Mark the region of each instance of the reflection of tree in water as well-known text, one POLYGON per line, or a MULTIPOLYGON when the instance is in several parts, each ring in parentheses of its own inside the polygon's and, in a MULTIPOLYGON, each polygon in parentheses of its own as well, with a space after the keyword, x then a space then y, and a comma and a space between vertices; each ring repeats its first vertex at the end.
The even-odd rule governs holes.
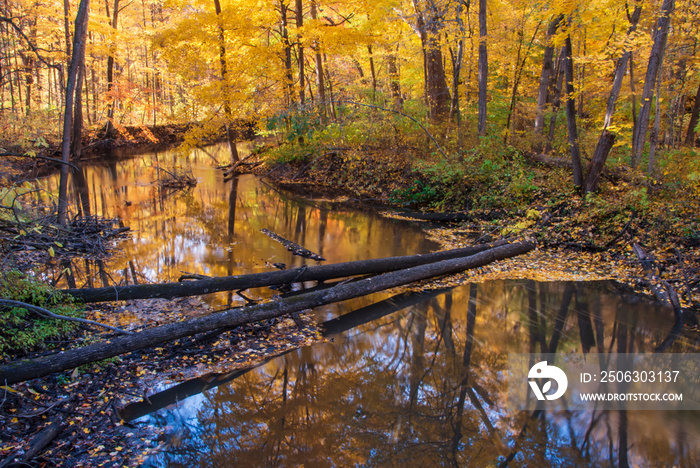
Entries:
MULTIPOLYGON (((461 287, 353 330, 352 338, 290 354, 209 393, 199 411, 199 427, 189 427, 181 445, 162 454, 159 464, 171 466, 220 465, 284 466, 299 465, 345 466, 361 465, 431 466, 436 464, 458 466, 580 466, 640 464, 657 460, 688 467, 698 463, 697 418, 689 415, 686 421, 662 413, 644 412, 627 413, 607 412, 509 413, 506 407, 506 353, 530 350, 585 351, 589 350, 649 352, 663 339, 670 326, 659 326, 658 310, 641 304, 625 313, 618 292, 606 290, 607 286, 581 287, 560 283, 506 282, 461 287)), ((675 350, 692 350, 690 343, 678 341, 675 350)))

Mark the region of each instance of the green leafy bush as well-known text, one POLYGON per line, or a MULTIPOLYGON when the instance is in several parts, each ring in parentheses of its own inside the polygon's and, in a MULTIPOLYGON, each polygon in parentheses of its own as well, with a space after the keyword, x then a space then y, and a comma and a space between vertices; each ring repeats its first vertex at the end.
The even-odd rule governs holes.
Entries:
MULTIPOLYGON (((32 351, 51 348, 54 343, 75 333, 78 325, 74 322, 41 317, 25 308, 0 306, 0 357, 6 359, 11 354, 20 354, 32 351)), ((14 270, 0 276, 0 295, 4 298, 27 303, 45 308, 57 314, 75 317, 82 317, 82 310, 74 303, 71 297, 63 295, 50 286, 29 277, 18 271, 14 270)))

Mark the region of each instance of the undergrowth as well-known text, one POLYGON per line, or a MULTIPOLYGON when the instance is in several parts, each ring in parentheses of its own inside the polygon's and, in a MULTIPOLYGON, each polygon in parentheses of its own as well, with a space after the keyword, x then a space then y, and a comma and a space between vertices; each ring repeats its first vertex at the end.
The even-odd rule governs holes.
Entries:
MULTIPOLYGON (((9 357, 25 354, 29 352, 50 349, 58 345, 67 338, 75 334, 78 327, 75 322, 41 317, 25 308, 0 306, 0 359, 5 360, 9 357)), ((83 313, 81 308, 73 302, 72 298, 57 291, 48 285, 15 270, 0 275, 0 296, 7 299, 23 302, 45 308, 57 314, 75 317, 82 317, 83 313)))

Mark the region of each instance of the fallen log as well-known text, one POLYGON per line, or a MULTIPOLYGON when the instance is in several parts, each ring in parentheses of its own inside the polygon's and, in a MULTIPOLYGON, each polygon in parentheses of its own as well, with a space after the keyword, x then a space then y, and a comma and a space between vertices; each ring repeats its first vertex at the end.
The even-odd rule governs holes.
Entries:
POLYGON ((5 381, 10 384, 44 376, 165 342, 224 327, 232 327, 296 312, 369 294, 433 277, 451 274, 485 265, 495 261, 523 254, 535 248, 535 241, 525 241, 496 247, 471 256, 440 261, 388 273, 354 282, 339 285, 329 289, 301 295, 282 300, 229 310, 197 318, 153 328, 131 335, 121 336, 102 342, 35 359, 25 359, 0 366, 0 382, 5 381))
POLYGON ((304 247, 285 238, 267 229, 260 229, 264 234, 276 241, 280 243, 289 251, 294 255, 301 256, 301 257, 315 260, 320 261, 325 261, 326 259, 319 255, 309 250, 304 247))
MULTIPOLYGON (((159 410, 177 402, 181 402, 189 397, 224 384, 236 379, 274 359, 298 350, 293 348, 280 354, 267 358, 262 362, 246 368, 233 370, 228 372, 204 374, 186 381, 162 391, 149 395, 141 401, 131 403, 118 411, 119 416, 125 421, 129 422, 159 410)), ((337 335, 351 329, 443 294, 451 288, 446 288, 426 291, 402 293, 387 299, 348 313, 320 324, 323 336, 337 335)))
POLYGON ((155 284, 132 285, 97 288, 65 289, 61 291, 87 303, 121 300, 186 297, 223 291, 238 290, 307 281, 323 281, 331 279, 389 272, 448 259, 472 255, 509 242, 501 240, 493 243, 425 254, 358 261, 308 267, 304 266, 293 269, 253 274, 211 278, 193 281, 155 284))

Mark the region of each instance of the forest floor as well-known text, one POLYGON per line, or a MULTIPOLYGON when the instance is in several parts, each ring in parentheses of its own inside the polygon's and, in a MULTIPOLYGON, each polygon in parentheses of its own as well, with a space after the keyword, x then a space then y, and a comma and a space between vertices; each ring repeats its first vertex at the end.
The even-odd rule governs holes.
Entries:
MULTIPOLYGON (((585 200, 564 187, 569 187, 567 170, 525 162, 531 175, 518 187, 452 175, 421 168, 388 152, 364 150, 358 152, 325 154, 309 161, 281 162, 268 159, 254 170, 282 187, 310 197, 325 198, 342 204, 373 205, 387 216, 405 218, 420 223, 428 235, 447 249, 508 237, 530 237, 538 240, 537 251, 490 266, 432 282, 432 286, 506 278, 525 278, 543 280, 580 280, 613 279, 627 283, 638 291, 648 294, 651 286, 630 245, 639 243, 656 261, 661 277, 677 290, 685 307, 697 311, 700 300, 700 204, 693 194, 679 192, 677 186, 645 186, 637 179, 609 177, 601 185, 600 193, 585 200), (427 212, 438 218, 451 219, 447 212, 458 213, 457 222, 439 222, 417 219, 427 212)), ((122 421, 119 411, 131 402, 149 401, 148 397, 174 383, 219 372, 229 372, 264 362, 272 356, 322 340, 318 326, 310 316, 302 316, 303 327, 288 318, 243 327, 220 335, 185 339, 68 372, 0 389, 0 461, 22 456, 51 434, 48 447, 28 459, 29 465, 94 466, 138 466, 162 446, 160 428, 122 421), (61 427, 54 436, 51 427, 61 427)), ((134 328, 190 317, 193 309, 208 314, 206 305, 194 298, 175 301, 129 301, 88 308, 87 317, 119 326, 119 316, 135 317, 134 328)), ((13 179, 12 174, 26 174, 26 163, 2 158, 5 184, 13 179)))

